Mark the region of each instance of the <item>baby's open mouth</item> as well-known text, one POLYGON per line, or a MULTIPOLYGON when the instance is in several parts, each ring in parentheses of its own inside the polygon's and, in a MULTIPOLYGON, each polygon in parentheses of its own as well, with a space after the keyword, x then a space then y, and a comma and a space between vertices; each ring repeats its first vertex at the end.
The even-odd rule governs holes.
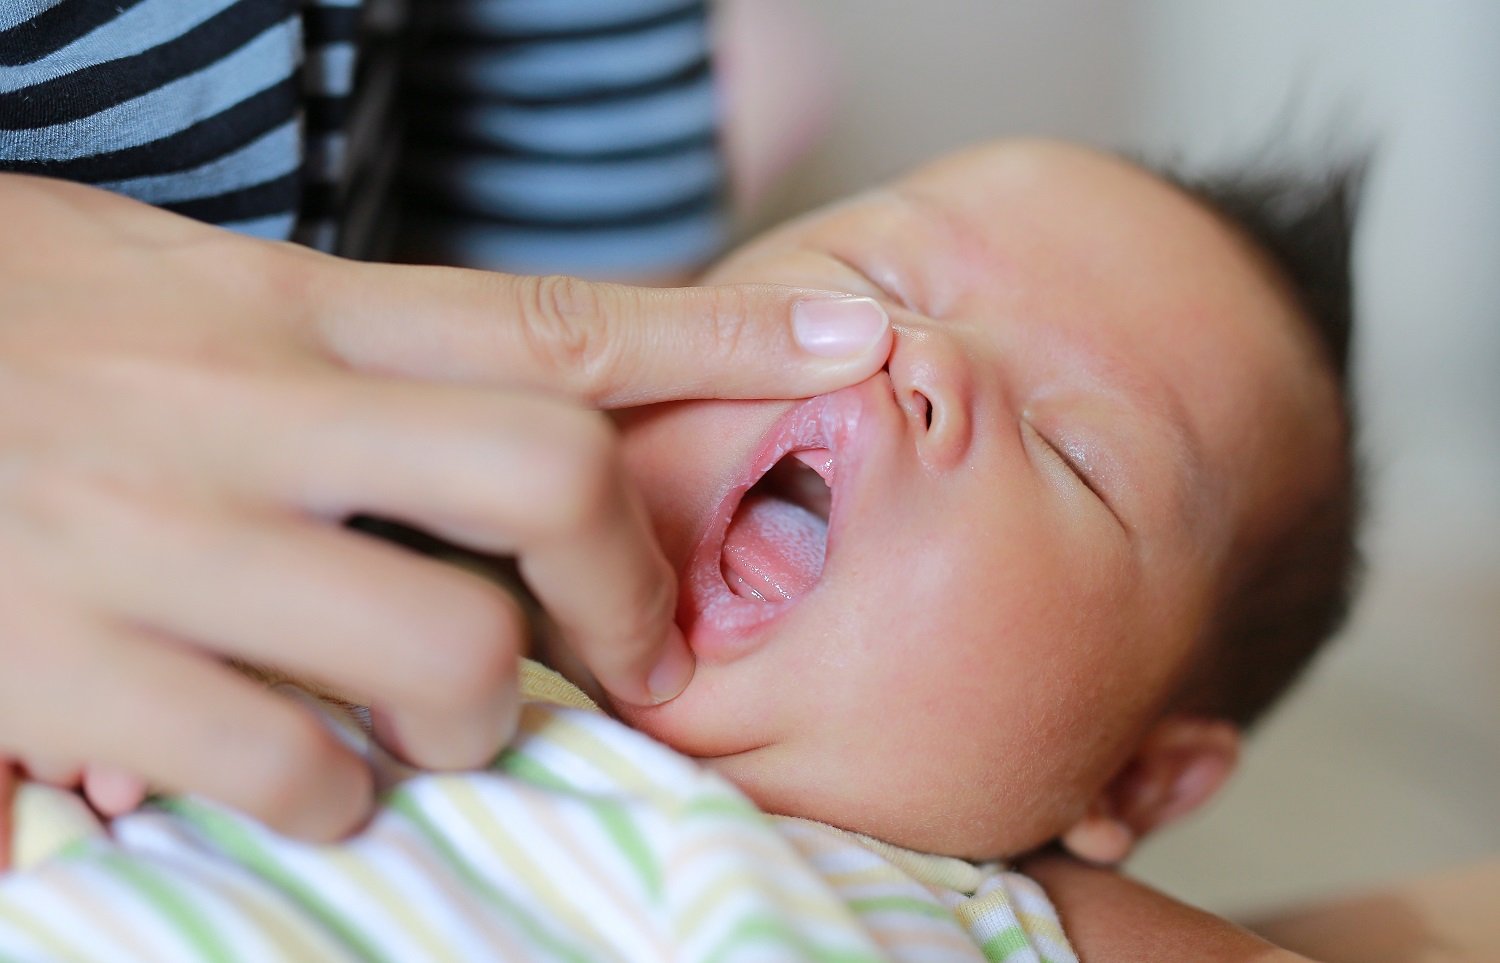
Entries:
POLYGON ((729 521, 721 558, 721 573, 730 590, 739 597, 761 601, 785 601, 797 598, 813 586, 822 573, 827 548, 833 454, 826 448, 809 448, 786 453, 744 495, 729 521))
POLYGON ((825 578, 838 574, 845 500, 863 465, 861 424, 867 411, 891 393, 890 382, 874 380, 807 400, 787 412, 769 431, 722 495, 684 571, 678 619, 695 654, 706 663, 724 662, 744 655, 771 637, 770 626, 816 596, 825 578))

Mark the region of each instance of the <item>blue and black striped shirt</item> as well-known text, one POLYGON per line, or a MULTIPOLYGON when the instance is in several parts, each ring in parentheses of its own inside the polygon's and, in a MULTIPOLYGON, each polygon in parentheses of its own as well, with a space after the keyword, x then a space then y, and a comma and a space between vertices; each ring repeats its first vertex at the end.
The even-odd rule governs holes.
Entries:
POLYGON ((613 276, 658 272, 702 261, 724 240, 723 169, 718 151, 706 0, 7 0, 0 8, 0 171, 40 174, 93 184, 205 221, 263 237, 288 238, 353 256, 399 256, 527 271, 557 271, 613 276))

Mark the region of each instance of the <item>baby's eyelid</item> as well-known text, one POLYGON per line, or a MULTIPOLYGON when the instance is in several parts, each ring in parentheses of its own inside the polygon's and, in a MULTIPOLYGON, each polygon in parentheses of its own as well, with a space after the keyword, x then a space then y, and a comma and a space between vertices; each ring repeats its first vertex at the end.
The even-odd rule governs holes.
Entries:
POLYGON ((1023 432, 1029 430, 1039 441, 1045 453, 1063 466, 1068 472, 1077 477, 1079 481, 1089 485, 1079 467, 1062 452, 1058 445, 1053 442, 1051 438, 1037 428, 1029 418, 1023 416, 1022 420, 1023 432))
POLYGON ((1041 442, 1048 453, 1059 462, 1105 506, 1122 526, 1129 529, 1109 498, 1102 490, 1096 479, 1078 461, 1077 457, 1066 450, 1067 446, 1056 443, 1051 437, 1037 429, 1030 419, 1023 416, 1022 420, 1024 427, 1030 430, 1041 442))
POLYGON ((831 250, 825 252, 829 258, 853 274, 871 289, 869 293, 886 302, 908 310, 913 310, 907 299, 875 279, 870 273, 848 258, 831 250))

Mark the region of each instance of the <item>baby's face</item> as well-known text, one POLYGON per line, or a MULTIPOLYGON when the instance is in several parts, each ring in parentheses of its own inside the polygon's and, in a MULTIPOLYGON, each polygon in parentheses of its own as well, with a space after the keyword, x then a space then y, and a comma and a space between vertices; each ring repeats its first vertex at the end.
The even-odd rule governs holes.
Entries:
POLYGON ((767 810, 819 819, 919 849, 978 858, 1015 853, 1044 842, 1071 823, 1122 764, 1181 683, 1236 551, 1277 526, 1330 475, 1336 430, 1333 395, 1285 297, 1249 250, 1218 220, 1155 178, 1112 158, 1058 145, 1001 144, 943 159, 891 187, 806 217, 742 248, 710 273, 710 282, 775 282, 869 294, 887 305, 897 333, 888 370, 857 386, 807 402, 701 402, 639 409, 622 418, 627 463, 641 485, 684 590, 679 619, 699 660, 693 683, 674 702, 648 709, 617 706, 630 723, 725 773, 767 810), (821 482, 804 464, 830 479, 832 515, 824 529, 821 482), (778 460, 782 466, 742 496, 778 460))

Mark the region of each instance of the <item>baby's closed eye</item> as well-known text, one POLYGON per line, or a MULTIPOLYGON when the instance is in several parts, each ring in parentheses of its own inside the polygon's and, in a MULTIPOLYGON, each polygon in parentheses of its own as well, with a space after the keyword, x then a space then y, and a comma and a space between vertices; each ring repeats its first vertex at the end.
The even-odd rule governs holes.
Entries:
POLYGON ((1065 477, 1064 484, 1083 487, 1100 504, 1109 511, 1121 528, 1130 534, 1130 527, 1117 509, 1094 467, 1093 450, 1088 443, 1053 430, 1043 431, 1024 412, 1021 418, 1022 434, 1031 440, 1028 449, 1036 452, 1036 461, 1042 469, 1055 477, 1065 477))

